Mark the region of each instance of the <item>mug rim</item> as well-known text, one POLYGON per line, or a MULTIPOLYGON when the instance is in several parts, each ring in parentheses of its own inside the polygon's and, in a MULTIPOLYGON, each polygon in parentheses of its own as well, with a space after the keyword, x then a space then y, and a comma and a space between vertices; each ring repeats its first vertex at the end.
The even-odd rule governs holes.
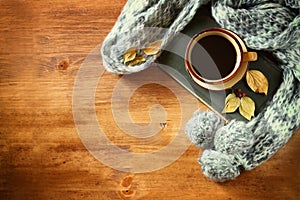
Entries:
POLYGON ((244 53, 242 45, 245 46, 244 42, 242 40, 238 35, 234 33, 229 30, 222 28, 209 28, 200 32, 193 36, 191 40, 190 40, 186 49, 185 56, 185 64, 188 71, 190 73, 198 79, 206 83, 214 84, 218 84, 229 81, 236 75, 243 64, 243 53, 244 53), (229 74, 224 77, 220 79, 207 79, 199 75, 195 70, 191 63, 191 53, 195 45, 198 41, 207 36, 202 37, 202 38, 198 39, 197 38, 202 35, 211 32, 218 32, 230 37, 234 42, 234 44, 227 38, 221 35, 217 35, 226 39, 233 45, 237 55, 236 62, 234 68, 229 74), (237 46, 238 48, 235 47, 237 46))

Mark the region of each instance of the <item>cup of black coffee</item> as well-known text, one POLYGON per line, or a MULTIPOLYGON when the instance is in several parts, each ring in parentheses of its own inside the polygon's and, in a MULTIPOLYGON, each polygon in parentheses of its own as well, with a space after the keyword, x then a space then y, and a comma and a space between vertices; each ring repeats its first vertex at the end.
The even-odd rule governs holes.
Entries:
POLYGON ((231 31, 221 28, 211 28, 201 32, 193 37, 189 43, 186 50, 185 61, 186 69, 194 81, 199 85, 207 89, 218 90, 228 89, 237 83, 241 79, 242 79, 247 69, 249 61, 253 61, 257 60, 257 56, 256 52, 248 52, 246 45, 238 35, 231 31))

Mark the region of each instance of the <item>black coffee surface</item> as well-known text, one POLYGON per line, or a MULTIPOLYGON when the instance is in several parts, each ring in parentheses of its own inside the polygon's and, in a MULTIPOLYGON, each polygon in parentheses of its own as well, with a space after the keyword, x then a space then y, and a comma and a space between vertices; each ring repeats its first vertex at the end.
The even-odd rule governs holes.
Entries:
POLYGON ((233 45, 224 37, 215 35, 211 35, 203 38, 195 45, 193 49, 191 54, 191 58, 192 64, 198 74, 204 78, 211 80, 216 80, 225 77, 231 73, 234 68, 236 61, 236 51, 233 45))

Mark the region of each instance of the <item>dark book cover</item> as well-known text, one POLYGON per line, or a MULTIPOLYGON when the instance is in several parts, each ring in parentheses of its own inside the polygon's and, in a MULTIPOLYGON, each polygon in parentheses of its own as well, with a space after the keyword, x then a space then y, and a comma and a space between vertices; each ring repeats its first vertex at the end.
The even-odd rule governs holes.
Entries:
MULTIPOLYGON (((255 116, 267 106, 268 102, 276 92, 282 80, 282 71, 277 65, 276 60, 272 57, 270 53, 261 51, 256 51, 258 55, 258 61, 250 62, 248 68, 250 70, 255 69, 260 71, 265 75, 269 82, 268 95, 254 93, 249 87, 246 82, 245 77, 230 89, 222 91, 211 91, 200 87, 193 81, 186 70, 183 56, 179 56, 177 54, 184 55, 189 41, 187 37, 183 38, 182 34, 191 38, 196 34, 207 28, 220 27, 215 21, 211 15, 210 8, 209 6, 201 6, 193 19, 177 37, 175 37, 158 59, 157 62, 161 64, 159 67, 187 90, 212 110, 216 112, 226 120, 232 119, 247 120, 240 115, 238 111, 226 115, 221 113, 225 105, 225 97, 235 89, 239 88, 251 98, 255 101, 255 116), (171 52, 177 52, 176 54, 171 52)), ((254 50, 248 49, 250 51, 254 50)))

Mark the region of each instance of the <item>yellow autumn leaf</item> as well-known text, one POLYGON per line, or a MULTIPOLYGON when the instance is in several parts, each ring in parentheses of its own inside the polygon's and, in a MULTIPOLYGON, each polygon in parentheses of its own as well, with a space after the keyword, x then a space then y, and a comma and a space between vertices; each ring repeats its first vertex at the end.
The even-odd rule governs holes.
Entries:
POLYGON ((259 93, 264 93, 266 96, 268 92, 268 81, 266 77, 265 77, 263 73, 257 70, 248 70, 246 76, 246 80, 249 86, 254 92, 259 93))
POLYGON ((239 106, 239 111, 241 115, 245 118, 250 121, 252 117, 250 114, 245 111, 240 107, 239 106))
POLYGON ((129 66, 133 66, 144 62, 147 60, 143 57, 136 57, 136 58, 132 60, 129 64, 129 66))
POLYGON ((242 97, 240 102, 239 111, 241 115, 250 121, 253 116, 254 118, 255 106, 255 102, 249 97, 242 97))
POLYGON ((147 55, 154 55, 158 53, 159 53, 162 42, 162 40, 157 40, 159 41, 156 41, 152 43, 151 43, 143 49, 144 53, 147 55))
POLYGON ((228 95, 225 100, 225 106, 222 112, 223 113, 230 113, 235 112, 240 105, 240 98, 236 97, 237 96, 233 93, 232 93, 228 95))
POLYGON ((227 102, 231 99, 236 97, 236 94, 234 93, 232 93, 228 95, 225 100, 225 104, 227 104, 227 102))
POLYGON ((125 64, 130 61, 134 60, 136 57, 137 51, 136 47, 131 47, 133 48, 130 48, 124 53, 123 58, 124 64, 125 64))

